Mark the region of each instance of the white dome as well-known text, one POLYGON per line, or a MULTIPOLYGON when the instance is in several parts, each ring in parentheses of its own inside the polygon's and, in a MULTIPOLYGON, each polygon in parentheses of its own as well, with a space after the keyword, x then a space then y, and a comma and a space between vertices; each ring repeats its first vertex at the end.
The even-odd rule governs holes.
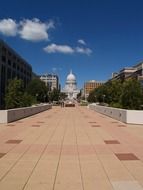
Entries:
POLYGON ((75 75, 72 74, 72 70, 69 75, 67 77, 67 81, 75 81, 76 79, 75 75))

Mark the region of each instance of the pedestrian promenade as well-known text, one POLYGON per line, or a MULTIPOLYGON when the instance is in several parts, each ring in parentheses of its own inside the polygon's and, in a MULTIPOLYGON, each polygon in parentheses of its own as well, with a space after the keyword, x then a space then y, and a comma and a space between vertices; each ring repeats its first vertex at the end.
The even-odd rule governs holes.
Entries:
POLYGON ((9 124, 0 124, 0 190, 143 190, 143 126, 127 125, 118 121, 95 112, 84 107, 77 106, 69 108, 54 107, 50 110, 38 114, 9 124))

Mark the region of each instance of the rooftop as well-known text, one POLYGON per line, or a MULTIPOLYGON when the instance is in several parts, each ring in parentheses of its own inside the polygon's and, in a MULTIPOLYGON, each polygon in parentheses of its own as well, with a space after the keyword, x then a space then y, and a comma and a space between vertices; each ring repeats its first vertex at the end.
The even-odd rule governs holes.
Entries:
POLYGON ((105 81, 98 81, 94 80, 90 80, 84 83, 105 83, 105 81))

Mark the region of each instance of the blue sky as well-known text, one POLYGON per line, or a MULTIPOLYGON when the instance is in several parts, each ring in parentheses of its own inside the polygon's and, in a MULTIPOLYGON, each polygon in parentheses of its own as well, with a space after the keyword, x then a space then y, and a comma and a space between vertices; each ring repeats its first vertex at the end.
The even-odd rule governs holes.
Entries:
POLYGON ((34 73, 41 74, 54 72, 59 75, 62 86, 63 88, 68 72, 72 69, 77 78, 78 86, 82 88, 84 81, 90 80, 108 80, 111 76, 112 72, 117 71, 127 66, 131 66, 143 60, 143 13, 142 15, 143 4, 143 0, 119 0, 74 0, 70 1, 66 0, 35 0, 26 0, 22 1, 16 0, 11 1, 6 0, 1 1, 0 10, 0 37, 4 40, 32 65, 34 73))

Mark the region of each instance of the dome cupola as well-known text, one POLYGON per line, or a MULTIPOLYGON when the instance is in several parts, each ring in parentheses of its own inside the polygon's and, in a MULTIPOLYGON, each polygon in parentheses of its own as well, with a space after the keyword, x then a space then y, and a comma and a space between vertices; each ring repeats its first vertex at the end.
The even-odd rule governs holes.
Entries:
POLYGON ((77 94, 80 92, 77 88, 76 78, 74 74, 72 73, 72 69, 68 75, 67 74, 66 83, 64 89, 63 88, 62 92, 66 93, 67 97, 67 99, 72 100, 76 99, 77 98, 77 94))
POLYGON ((71 70, 69 75, 67 77, 67 81, 76 81, 76 77, 75 76, 72 72, 72 70, 71 70))

